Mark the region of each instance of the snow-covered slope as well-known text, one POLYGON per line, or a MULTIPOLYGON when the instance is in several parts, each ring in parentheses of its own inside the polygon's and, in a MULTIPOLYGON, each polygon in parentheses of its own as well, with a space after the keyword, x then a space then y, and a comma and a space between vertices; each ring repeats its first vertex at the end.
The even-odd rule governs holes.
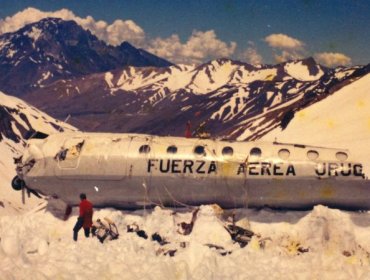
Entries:
POLYGON ((27 215, 0 217, 0 270, 2 279, 187 279, 321 279, 325 280, 340 279, 370 279, 370 248, 369 223, 370 213, 349 213, 320 206, 309 212, 283 212, 241 209, 231 212, 222 213, 211 206, 201 206, 190 234, 184 236, 180 223, 191 223, 192 211, 179 211, 175 209, 162 209, 158 207, 152 211, 122 212, 109 209, 97 210, 94 215, 94 219, 107 217, 116 222, 120 235, 118 240, 107 241, 102 244, 95 238, 85 238, 80 231, 77 244, 72 239, 72 231, 79 209, 74 209, 73 216, 66 222, 54 217, 51 212, 43 210, 31 212, 27 215), (224 229, 225 219, 234 214, 238 225, 249 226, 255 234, 247 246, 242 248, 232 241, 230 234, 224 229), (141 237, 134 232, 127 232, 127 226, 142 230, 141 237), (156 233, 167 242, 161 244, 151 238, 156 233))
POLYGON ((285 130, 277 128, 263 137, 263 139, 270 140, 276 139, 281 142, 290 142, 350 149, 351 154, 356 158, 366 163, 366 173, 370 175, 370 76, 368 73, 366 76, 344 87, 332 95, 323 100, 295 113, 294 117, 285 130))
POLYGON ((312 81, 320 79, 324 73, 321 67, 317 67, 312 70, 309 66, 301 61, 297 62, 290 63, 285 65, 284 70, 292 77, 298 80, 305 81, 312 81))
POLYGON ((33 196, 25 199, 25 203, 22 203, 21 192, 15 192, 11 187, 10 183, 15 174, 15 167, 13 158, 21 155, 25 142, 24 137, 32 131, 38 131, 47 134, 56 133, 65 130, 77 130, 70 125, 66 124, 51 117, 23 101, 15 97, 9 96, 0 91, 0 114, 1 118, 0 123, 0 208, 0 215, 12 213, 20 213, 35 206, 35 203, 41 203, 33 196))

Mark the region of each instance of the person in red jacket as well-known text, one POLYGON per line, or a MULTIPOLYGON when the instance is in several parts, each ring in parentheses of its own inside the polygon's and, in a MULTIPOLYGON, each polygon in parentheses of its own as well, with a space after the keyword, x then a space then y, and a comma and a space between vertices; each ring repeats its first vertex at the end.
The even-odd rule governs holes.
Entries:
POLYGON ((86 198, 86 194, 82 193, 80 195, 80 199, 81 201, 79 207, 79 216, 73 230, 74 233, 73 236, 74 241, 77 241, 78 235, 79 230, 83 227, 84 228, 84 232, 86 237, 89 237, 91 227, 92 227, 93 206, 91 202, 86 198))
POLYGON ((185 133, 185 137, 187 138, 191 138, 192 134, 191 133, 191 122, 189 121, 187 121, 186 126, 185 133))

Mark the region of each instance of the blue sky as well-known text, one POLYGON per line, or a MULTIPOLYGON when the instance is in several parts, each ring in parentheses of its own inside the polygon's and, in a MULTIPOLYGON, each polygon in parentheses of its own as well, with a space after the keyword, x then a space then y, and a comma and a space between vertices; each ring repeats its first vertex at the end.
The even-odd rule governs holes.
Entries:
MULTIPOLYGON (((370 64, 370 1, 362 0, 272 0, 268 1, 258 0, 244 1, 240 0, 188 1, 169 0, 155 1, 144 0, 128 1, 119 0, 101 1, 86 1, 64 0, 57 1, 47 0, 18 1, 0 0, 0 19, 11 17, 16 13, 30 7, 46 12, 56 11, 65 8, 81 19, 91 15, 95 21, 104 20, 109 27, 117 18, 125 22, 130 19, 134 24, 130 27, 141 29, 142 33, 132 39, 133 44, 178 62, 199 62, 222 56, 248 61, 253 58, 262 63, 274 63, 285 60, 312 56, 328 64, 337 59, 345 64, 370 64)), ((120 34, 117 38, 131 40, 130 34, 120 34)))

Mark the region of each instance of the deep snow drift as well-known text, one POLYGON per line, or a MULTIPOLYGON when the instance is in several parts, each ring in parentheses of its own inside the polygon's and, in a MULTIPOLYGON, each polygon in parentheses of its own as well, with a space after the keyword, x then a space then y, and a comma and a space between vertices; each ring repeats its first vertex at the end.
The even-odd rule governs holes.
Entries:
POLYGON ((77 244, 72 239, 72 231, 77 212, 67 221, 62 221, 44 210, 17 216, 5 216, 0 219, 0 269, 3 279, 370 279, 370 213, 345 212, 318 206, 308 212, 279 212, 267 210, 238 209, 233 213, 243 226, 247 225, 246 218, 248 218, 250 227, 256 234, 244 249, 232 242, 230 236, 223 226, 223 221, 232 214, 230 211, 220 213, 219 209, 209 206, 201 206, 192 231, 189 235, 181 234, 180 222, 190 222, 192 215, 191 210, 178 212, 173 209, 164 209, 156 208, 150 211, 124 212, 108 209, 96 211, 94 218, 108 217, 116 222, 120 233, 119 240, 106 241, 103 245, 95 238, 85 238, 81 231, 77 244), (138 225, 149 237, 145 239, 132 232, 127 232, 127 225, 138 225), (169 243, 162 245, 150 238, 156 232, 169 243), (169 251, 175 256, 170 256, 169 251))

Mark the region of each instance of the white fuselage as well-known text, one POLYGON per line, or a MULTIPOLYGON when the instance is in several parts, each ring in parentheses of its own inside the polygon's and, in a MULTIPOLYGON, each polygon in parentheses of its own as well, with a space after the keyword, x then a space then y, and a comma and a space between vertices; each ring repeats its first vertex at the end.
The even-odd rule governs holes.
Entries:
POLYGON ((18 170, 19 175, 31 189, 50 195, 56 195, 71 205, 78 204, 79 193, 84 192, 96 206, 109 206, 135 208, 153 204, 168 205, 197 205, 205 203, 217 203, 224 207, 254 207, 305 208, 318 204, 339 207, 361 209, 370 209, 370 184, 362 172, 362 165, 351 158, 349 152, 344 150, 289 144, 258 142, 236 142, 193 138, 163 137, 150 135, 128 134, 90 133, 74 132, 54 134, 43 140, 30 140, 18 170))

